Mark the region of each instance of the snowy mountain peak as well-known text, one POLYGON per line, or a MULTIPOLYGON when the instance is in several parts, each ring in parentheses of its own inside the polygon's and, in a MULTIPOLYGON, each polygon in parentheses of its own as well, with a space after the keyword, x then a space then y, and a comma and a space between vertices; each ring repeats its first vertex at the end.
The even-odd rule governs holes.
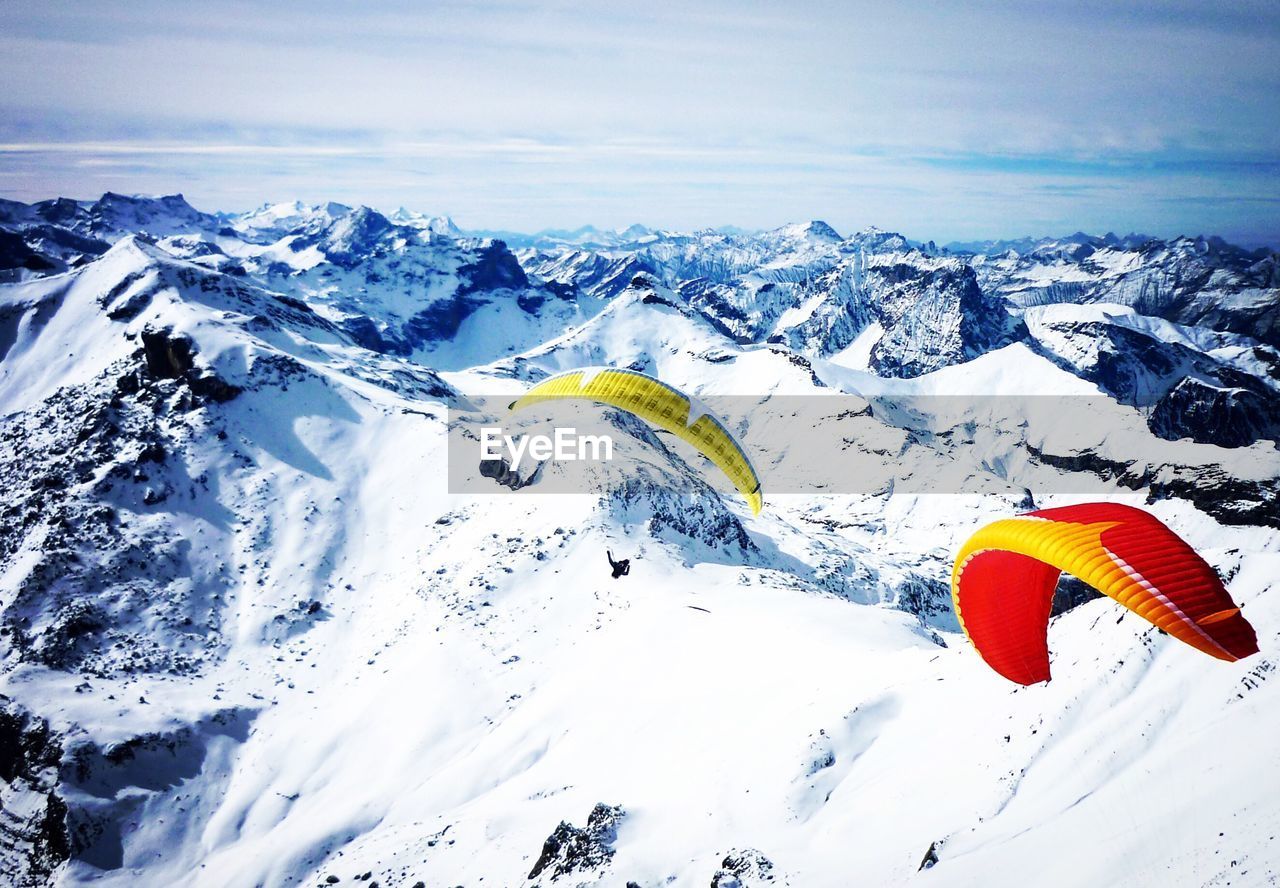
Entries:
POLYGON ((190 205, 181 193, 160 196, 138 195, 125 195, 107 191, 89 209, 102 213, 128 211, 139 214, 164 212, 194 217, 200 214, 190 205))
POLYGON ((220 227, 217 218, 194 209, 181 194, 154 197, 139 195, 124 195, 108 192, 84 210, 87 218, 73 222, 85 232, 111 240, 131 232, 144 231, 156 236, 202 232, 213 233, 220 227))
POLYGON ((780 237, 798 240, 805 240, 817 243, 837 243, 843 239, 829 224, 819 220, 814 220, 806 223, 792 223, 774 230, 774 234, 780 237))
POLYGON ((463 232, 456 225, 451 217, 446 215, 431 216, 406 209, 402 206, 390 215, 389 219, 396 224, 430 232, 437 235, 456 238, 462 236, 463 232))
MULTIPOLYGON (((850 242, 865 250, 877 252, 909 252, 914 250, 909 240, 899 233, 870 226, 859 231, 849 238, 850 242)), ((920 250, 919 252, 933 252, 920 250)))
POLYGON ((378 246, 382 237, 394 228, 393 223, 380 213, 366 206, 361 206, 335 218, 323 232, 322 247, 329 260, 343 267, 350 268, 370 255, 378 246))
POLYGON ((300 219, 317 211, 317 208, 311 207, 298 200, 278 203, 273 204, 265 203, 255 210, 235 217, 245 223, 275 223, 283 221, 300 219))
POLYGON ((627 240, 636 241, 653 235, 655 233, 649 228, 639 223, 635 223, 623 229, 619 229, 617 233, 620 238, 627 240))

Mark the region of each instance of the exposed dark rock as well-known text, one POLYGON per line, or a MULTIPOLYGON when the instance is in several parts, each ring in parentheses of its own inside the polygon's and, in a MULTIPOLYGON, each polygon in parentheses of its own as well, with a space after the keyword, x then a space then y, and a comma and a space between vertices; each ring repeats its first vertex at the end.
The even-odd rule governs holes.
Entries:
POLYGON ((1037 460, 1049 466, 1068 471, 1090 473, 1128 490, 1148 489, 1151 500, 1171 498, 1186 499, 1224 524, 1234 525, 1260 524, 1280 529, 1280 481, 1274 478, 1258 481, 1235 478, 1220 469, 1209 467, 1150 466, 1144 463, 1122 462, 1104 457, 1090 450, 1067 455, 1051 454, 1027 444, 1028 452, 1037 460), (1135 465, 1141 465, 1141 471, 1135 472, 1135 465))
POLYGON ((0 695, 0 780, 6 806, 0 809, 0 870, 5 884, 20 888, 35 888, 49 884, 55 870, 71 856, 66 805, 57 792, 58 767, 62 757, 61 738, 52 732, 47 722, 0 695))
POLYGON ((487 303, 485 299, 470 295, 471 289, 460 287, 454 296, 437 300, 413 316, 404 326, 404 354, 408 354, 414 347, 425 343, 452 339, 466 319, 479 308, 487 303))
POLYGON ((565 287, 601 298, 611 298, 629 287, 639 275, 655 273, 655 264, 634 254, 617 257, 608 256, 595 253, 580 253, 568 269, 560 268, 547 269, 553 276, 547 283, 548 288, 565 287))
POLYGON ((189 337, 165 331, 148 328, 141 332, 147 367, 152 375, 161 378, 180 378, 194 367, 195 346, 189 337))
POLYGON ((27 225, 22 231, 23 237, 30 243, 34 243, 44 250, 55 250, 61 255, 81 254, 90 258, 103 254, 110 249, 110 244, 105 240, 86 236, 58 225, 50 224, 27 225))
POLYGON ((108 318, 114 321, 126 322, 136 317, 149 306, 153 296, 153 288, 143 288, 133 293, 127 299, 119 299, 120 296, 136 283, 138 278, 134 274, 125 278, 103 297, 102 304, 109 307, 106 313, 108 318))
POLYGON ((87 224, 77 222, 77 227, 83 225, 85 234, 111 239, 128 232, 147 232, 154 236, 203 231, 215 231, 219 226, 215 217, 197 211, 179 194, 156 197, 131 196, 108 192, 86 209, 87 224))
POLYGON ((622 807, 598 803, 592 810, 585 828, 576 827, 563 820, 545 841, 542 851, 527 878, 531 880, 543 877, 550 881, 566 876, 597 871, 607 866, 613 858, 617 826, 626 814, 622 807))
POLYGON ((410 350, 400 341, 393 342, 385 339, 373 320, 365 316, 358 316, 344 319, 341 324, 345 332, 359 345, 372 351, 385 354, 407 354, 410 350))
POLYGON ((48 257, 32 249, 20 235, 0 228, 0 272, 17 269, 23 269, 34 272, 52 272, 58 270, 59 264, 48 257))
POLYGON ((517 297, 517 305, 525 312, 532 315, 537 313, 545 303, 547 297, 543 292, 535 290, 527 290, 520 293, 517 297))
POLYGON ((196 348, 190 337, 164 330, 158 330, 148 327, 140 333, 147 368, 151 375, 160 378, 180 379, 186 382, 191 391, 197 395, 216 402, 226 402, 237 396, 242 389, 221 379, 207 369, 197 367, 195 362, 196 348))
POLYGON ((206 371, 206 372, 188 375, 187 382, 192 392, 199 396, 220 403, 232 400, 242 392, 239 387, 227 382, 214 374, 206 371))
MULTIPOLYGON (((1065 369, 1096 384, 1122 404, 1151 409, 1147 423, 1154 433, 1169 440, 1189 439, 1233 448, 1280 436, 1280 395, 1265 383, 1184 344, 1164 340, 1118 324, 1103 322, 1053 321, 1043 326, 1051 335, 1031 340, 1034 348, 1065 369)), ((1272 353, 1268 347, 1258 347, 1254 354, 1265 363, 1272 353)))
POLYGON ((127 825, 149 796, 164 794, 202 773, 211 739, 224 736, 243 743, 256 714, 251 710, 236 708, 220 711, 197 722, 168 731, 142 734, 125 741, 104 746, 86 739, 67 745, 59 770, 59 781, 75 791, 67 797, 77 800, 68 810, 69 857, 109 871, 124 866, 123 838, 127 825))
POLYGON ((87 211, 75 200, 61 197, 34 203, 31 207, 34 215, 41 220, 60 226, 66 226, 87 218, 87 211))
POLYGON ((482 249, 474 262, 460 267, 457 272, 463 283, 458 290, 458 295, 463 296, 480 291, 489 291, 499 289, 520 289, 529 286, 528 278, 516 257, 508 250, 506 244, 500 240, 496 240, 482 249))
POLYGON ((1274 391, 1251 379, 1235 379, 1243 385, 1236 387, 1215 386, 1195 378, 1185 377, 1156 404, 1147 421, 1152 431, 1164 439, 1175 440, 1185 438, 1226 447, 1246 446, 1260 440, 1275 440, 1280 437, 1280 397, 1274 391))
POLYGON ((534 463, 526 459, 526 466, 523 474, 513 469, 508 461, 502 457, 492 459, 482 459, 479 464, 479 468, 481 476, 493 479, 499 484, 514 490, 518 490, 536 483, 541 473, 542 463, 534 463), (532 470, 526 467, 532 465, 532 470))
POLYGON ((114 366, 85 388, 62 388, 36 410, 12 414, 0 420, 0 473, 6 480, 6 500, 0 512, 0 562, 10 564, 15 553, 25 549, 30 555, 10 578, 14 589, 0 610, 0 657, 89 675, 161 671, 180 673, 194 671, 219 643, 220 612, 210 598, 230 577, 212 575, 191 558, 191 546, 160 517, 142 517, 141 505, 177 495, 200 481, 187 476, 182 440, 205 429, 203 414, 157 414, 163 387, 182 391, 173 379, 152 379, 140 360, 133 372, 120 376, 121 365, 114 366), (133 396, 121 397, 118 391, 139 385, 133 396), (122 512, 110 503, 117 498, 127 505, 122 512), (114 389, 116 399, 103 396, 114 389))
POLYGON ((1055 280, 1031 286, 1025 277, 998 269, 984 270, 984 282, 997 295, 1006 295, 1020 307, 1063 302, 1120 304, 1134 307, 1138 312, 1182 324, 1246 335, 1275 346, 1280 340, 1280 302, 1264 292, 1280 287, 1277 254, 1269 250, 1246 251, 1214 238, 1177 238, 1169 241, 1135 235, 1124 238, 1075 236, 1069 240, 1088 241, 1093 251, 1063 249, 1061 243, 1045 249, 1028 243, 1005 244, 1017 248, 1011 256, 1019 266, 1033 266, 1065 259, 1075 262, 1086 275, 1082 280, 1055 280), (1114 261, 1103 266, 1093 262, 1093 253, 1105 248, 1121 251, 1125 271, 1117 276, 1114 261))
POLYGON ((721 861, 720 867, 712 877, 710 884, 711 888, 755 888, 776 883, 776 876, 773 862, 758 850, 750 848, 732 850, 721 861))
POLYGON ((1102 597, 1103 593, 1099 592, 1079 579, 1064 572, 1059 578, 1054 594, 1051 610, 1051 616, 1056 616, 1067 612, 1089 601, 1102 597))
POLYGON ((937 852, 938 844, 936 841, 931 843, 924 856, 917 871, 921 871, 931 868, 939 862, 939 858, 937 852))
POLYGON ((383 236, 395 227, 386 217, 367 207, 361 207, 336 219, 326 231, 321 243, 327 258, 336 265, 346 269, 352 269, 377 252, 383 236))
POLYGON ((52 622, 38 638, 32 649, 33 659, 55 668, 73 665, 87 653, 86 649, 95 643, 100 632, 109 625, 107 615, 93 603, 85 600, 79 600, 70 603, 58 612, 52 622))
POLYGON ((452 339, 465 320, 490 301, 492 291, 515 290, 517 305, 528 314, 535 314, 544 306, 549 294, 565 300, 575 298, 575 288, 565 285, 536 287, 531 284, 519 262, 502 241, 494 241, 478 252, 472 262, 464 264, 458 269, 459 285, 453 294, 437 299, 412 316, 398 333, 378 327, 367 319, 359 318, 344 322, 348 331, 361 345, 385 353, 406 355, 424 344, 452 339))
POLYGON ((547 291, 555 297, 564 301, 575 301, 578 296, 578 287, 573 283, 564 283, 557 281, 548 281, 543 285, 547 291))
POLYGON ((671 481, 665 478, 656 481, 643 472, 624 479, 610 486, 606 500, 611 510, 625 519, 627 513, 637 510, 639 515, 648 515, 648 528, 651 535, 663 537, 673 534, 715 548, 728 547, 739 552, 755 552, 757 548, 743 525, 717 494, 703 484, 692 483, 687 489, 668 488, 671 481))
POLYGON ((924 623, 951 622, 952 606, 949 584, 941 578, 916 574, 912 573, 903 578, 895 589, 896 597, 895 606, 902 610, 917 615, 924 623))
POLYGON ((1026 336, 1026 327, 1010 315, 1002 299, 984 294, 971 267, 957 264, 927 265, 900 263, 889 266, 877 266, 867 271, 875 315, 885 331, 871 350, 870 365, 881 376, 912 377, 967 360, 1026 336))
POLYGON ((660 305, 678 310, 682 307, 676 303, 657 294, 657 293, 649 289, 642 298, 642 303, 648 305, 660 305))

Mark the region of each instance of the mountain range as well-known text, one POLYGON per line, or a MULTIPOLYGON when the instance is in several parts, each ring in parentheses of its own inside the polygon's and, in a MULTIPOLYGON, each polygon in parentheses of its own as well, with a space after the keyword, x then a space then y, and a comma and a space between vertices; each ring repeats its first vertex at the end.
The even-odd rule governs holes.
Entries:
POLYGON ((771 230, 462 231, 446 216, 289 202, 242 213, 202 213, 181 197, 111 195, 0 207, 0 867, 16 885, 711 885, 716 888, 853 884, 1042 885, 1277 884, 1280 707, 1272 653, 1280 637, 1280 254, 1240 249, 1213 237, 1090 236, 953 243, 943 247, 872 228, 845 236, 816 219, 771 230), (446 483, 450 415, 490 395, 504 398, 557 371, 598 364, 644 371, 697 397, 854 399, 872 405, 851 419, 887 443, 866 457, 891 468, 980 454, 964 492, 768 490, 760 516, 710 482, 701 459, 620 413, 606 418, 644 473, 601 472, 587 493, 540 494, 538 474, 509 475, 489 493, 457 492, 446 483), (1076 583, 1060 584, 1050 634, 1055 680, 1019 689, 988 670, 962 635, 950 607, 951 555, 983 521, 1080 499, 1102 490, 1159 515, 1214 565, 1258 631, 1261 655, 1236 665, 1210 661, 1076 583), (1089 405, 1087 418, 1040 438, 993 410, 1002 397, 1089 405), (633 560, 628 577, 610 577, 605 550, 633 560))

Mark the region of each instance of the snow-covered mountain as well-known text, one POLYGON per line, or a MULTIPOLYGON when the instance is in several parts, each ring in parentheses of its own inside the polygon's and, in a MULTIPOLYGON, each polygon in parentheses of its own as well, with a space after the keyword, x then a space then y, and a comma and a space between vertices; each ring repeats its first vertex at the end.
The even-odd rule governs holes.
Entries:
POLYGON ((0 870, 16 885, 794 885, 1268 885, 1280 881, 1275 845, 1280 822, 1280 687, 1273 664, 1280 633, 1280 331, 1278 258, 1208 240, 1105 236, 939 247, 875 229, 845 236, 816 220, 765 232, 580 229, 505 240, 460 230, 445 216, 286 202, 241 214, 201 213, 181 199, 108 196, 0 206, 0 870), (1161 517, 1215 566, 1257 630, 1262 654, 1237 664, 1215 662, 1070 582, 1061 584, 1050 633, 1055 681, 1018 689, 985 667, 959 632, 948 596, 952 554, 981 523, 1022 510, 1096 498, 1102 488, 1161 517), (733 428, 761 448, 764 477, 782 478, 807 428, 788 410, 800 398, 849 442, 874 441, 856 465, 903 478, 943 462, 967 467, 956 492, 869 486, 768 489, 760 516, 714 485, 697 455, 622 413, 605 416, 633 470, 595 472, 589 493, 549 494, 551 473, 464 467, 484 492, 453 493, 446 479, 450 419, 563 369, 602 364, 645 371, 701 398, 733 396, 762 405, 733 428), (1039 438, 1001 405, 1039 396, 1060 425, 1039 438), (611 579, 604 552, 631 558, 631 575, 611 579))

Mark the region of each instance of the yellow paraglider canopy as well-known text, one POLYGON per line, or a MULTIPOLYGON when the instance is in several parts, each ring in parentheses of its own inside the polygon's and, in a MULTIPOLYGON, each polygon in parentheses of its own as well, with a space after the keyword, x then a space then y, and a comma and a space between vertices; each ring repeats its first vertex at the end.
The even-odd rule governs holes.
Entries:
POLYGON ((557 374, 539 383, 509 406, 513 411, 546 401, 561 400, 589 400, 623 409, 683 439, 709 458, 730 480, 747 501, 755 515, 762 507, 761 485, 757 473, 740 445, 718 420, 680 391, 650 376, 634 371, 600 367, 589 367, 557 374))

